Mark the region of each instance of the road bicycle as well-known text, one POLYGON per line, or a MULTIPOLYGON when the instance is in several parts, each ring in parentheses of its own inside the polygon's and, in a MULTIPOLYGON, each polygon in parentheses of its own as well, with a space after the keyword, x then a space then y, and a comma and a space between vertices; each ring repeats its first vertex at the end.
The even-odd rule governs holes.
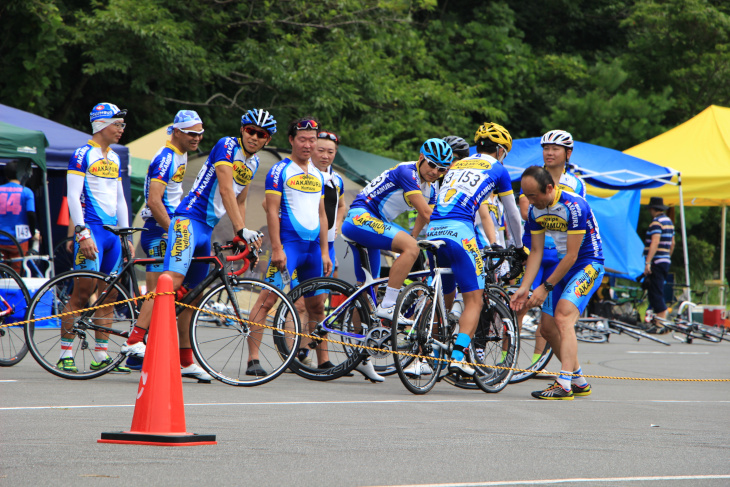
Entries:
MULTIPOLYGON (((305 296, 324 295, 324 319, 320 322, 311 322, 304 327, 305 331, 316 338, 304 338, 300 349, 296 351, 296 356, 290 363, 290 370, 307 379, 322 381, 332 380, 347 375, 368 357, 372 360, 376 371, 383 376, 396 373, 390 346, 391 326, 389 321, 376 316, 377 299, 378 289, 387 283, 388 278, 373 279, 366 248, 352 241, 346 239, 358 252, 366 278, 364 283, 358 287, 340 279, 326 277, 309 279, 303 282, 290 291, 289 296, 293 303, 305 296), (318 357, 326 355, 332 367, 319 368, 318 357), (357 345, 370 347, 364 350, 357 345), (338 343, 326 341, 333 340, 338 343)), ((429 270, 411 272, 407 278, 412 280, 425 279, 431 274, 429 270)), ((282 354, 290 354, 292 349, 284 348, 282 354)))
MULTIPOLYGON (((418 241, 418 246, 428 252, 433 263, 431 282, 412 282, 399 294, 394 313, 394 324, 398 332, 391 335, 391 348, 407 354, 394 362, 399 377, 406 388, 414 394, 424 394, 430 391, 440 378, 448 374, 446 365, 453 349, 453 343, 458 333, 458 323, 449 317, 443 293, 442 276, 453 273, 450 268, 439 267, 436 253, 439 247, 445 244, 443 240, 418 241), (408 368, 414 360, 421 361, 413 368, 408 368)), ((505 303, 509 298, 501 292, 486 285, 483 294, 484 304, 477 329, 464 360, 477 365, 472 379, 476 386, 485 392, 499 392, 509 384, 519 349, 519 335, 513 313, 505 303)), ((483 252, 486 271, 491 272, 500 266, 504 258, 515 256, 514 249, 483 252), (492 264, 492 258, 501 259, 492 264)), ((456 385, 460 381, 456 379, 451 382, 456 385)))
POLYGON ((0 366, 11 366, 20 362, 25 356, 28 350, 26 344, 23 325, 14 325, 14 323, 23 321, 30 298, 29 292, 22 278, 10 267, 4 264, 0 264, 0 366))
MULTIPOLYGON (((193 258, 194 264, 213 267, 200 284, 186 293, 178 292, 176 310, 179 315, 185 305, 198 304, 191 321, 190 333, 193 352, 203 368, 216 379, 231 385, 259 385, 274 379, 285 370, 292 357, 281 354, 277 340, 298 344, 299 335, 282 333, 285 328, 296 333, 300 328, 298 317, 286 295, 274 287, 262 281, 240 277, 254 256, 248 249, 236 255, 223 255, 233 246, 213 243, 213 255, 193 258), (276 297, 276 307, 289 312, 278 323, 273 317, 266 323, 272 328, 264 328, 248 321, 249 316, 255 315, 254 304, 261 293, 276 297), (249 376, 245 375, 247 355, 252 342, 259 348, 259 359, 268 372, 266 376, 249 376), (244 265, 235 272, 231 267, 236 260, 244 265)), ((66 379, 92 379, 114 370, 125 358, 120 350, 138 316, 138 304, 130 299, 140 296, 134 266, 161 263, 162 259, 132 259, 126 244, 121 245, 125 262, 121 271, 110 276, 91 271, 70 271, 56 276, 39 289, 31 301, 25 319, 40 319, 26 326, 25 334, 30 352, 42 367, 53 374, 66 379), (58 368, 62 337, 72 341, 72 353, 77 371, 71 372, 58 368), (94 358, 93 352, 106 344, 110 360, 99 365, 94 358), (85 310, 75 314, 53 318, 46 317, 67 312, 73 308, 85 310), (103 305, 109 306, 96 310, 92 309, 103 305)), ((135 232, 145 230, 140 228, 116 228, 104 226, 125 241, 135 232)), ((174 249, 172 259, 184 249, 174 249)))

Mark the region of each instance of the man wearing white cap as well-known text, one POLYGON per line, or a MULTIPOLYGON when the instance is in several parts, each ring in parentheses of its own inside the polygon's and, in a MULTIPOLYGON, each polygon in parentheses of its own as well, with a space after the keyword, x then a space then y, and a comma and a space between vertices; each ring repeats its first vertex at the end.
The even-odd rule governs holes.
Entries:
MULTIPOLYGON (((120 140, 125 128, 124 117, 128 111, 121 110, 114 104, 104 102, 96 105, 89 114, 93 134, 88 143, 75 151, 69 163, 67 175, 67 191, 70 216, 75 224, 74 269, 97 271, 107 275, 120 271, 122 259, 120 238, 102 227, 105 225, 129 227, 128 209, 123 190, 120 173, 120 159, 110 146, 120 140)), ((80 279, 78 285, 74 287, 68 303, 68 311, 85 308, 95 284, 93 279, 80 279)), ((73 334, 65 334, 61 328, 61 354, 57 367, 68 372, 77 372, 73 356, 73 334)), ((110 360, 107 353, 108 337, 97 331, 95 338, 94 362, 90 365, 92 369, 104 368, 110 360)), ((119 366, 113 371, 129 373, 130 369, 119 366)), ((96 316, 103 315, 106 311, 99 311, 96 316)), ((133 254, 133 246, 129 243, 130 250, 133 254)))

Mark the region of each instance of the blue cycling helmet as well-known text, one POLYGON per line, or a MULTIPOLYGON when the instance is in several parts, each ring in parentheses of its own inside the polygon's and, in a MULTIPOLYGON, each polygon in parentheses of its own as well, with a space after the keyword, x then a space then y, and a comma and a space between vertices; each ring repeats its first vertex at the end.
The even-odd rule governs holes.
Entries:
POLYGON ((277 132, 276 121, 268 111, 261 109, 255 108, 248 111, 241 117, 241 125, 256 125, 267 130, 271 136, 277 132))
POLYGON ((452 149, 448 143, 442 139, 436 138, 430 138, 422 146, 420 152, 422 154, 430 161, 440 166, 449 167, 453 160, 453 153, 452 149))

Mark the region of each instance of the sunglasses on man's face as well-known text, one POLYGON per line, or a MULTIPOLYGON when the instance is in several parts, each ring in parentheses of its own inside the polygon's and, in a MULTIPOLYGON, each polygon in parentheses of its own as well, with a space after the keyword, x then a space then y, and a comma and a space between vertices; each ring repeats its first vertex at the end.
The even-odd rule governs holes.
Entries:
POLYGON ((204 128, 199 131, 195 131, 189 130, 179 129, 180 131, 181 132, 193 138, 200 137, 202 137, 204 132, 204 128))
POLYGON ((337 135, 333 133, 329 132, 321 132, 318 134, 318 138, 322 139, 326 139, 334 141, 337 145, 339 143, 339 139, 337 135))
POLYGON ((439 173, 444 173, 448 171, 448 167, 444 167, 437 164, 427 159, 426 160, 427 162, 429 167, 433 169, 437 169, 439 173))
POLYGON ((268 132, 264 130, 260 130, 250 126, 246 126, 248 127, 244 127, 244 132, 251 136, 255 136, 260 139, 267 138, 269 134, 268 133, 268 132))
POLYGON ((313 120, 302 120, 297 123, 296 129, 299 130, 317 130, 319 127, 317 121, 313 120))

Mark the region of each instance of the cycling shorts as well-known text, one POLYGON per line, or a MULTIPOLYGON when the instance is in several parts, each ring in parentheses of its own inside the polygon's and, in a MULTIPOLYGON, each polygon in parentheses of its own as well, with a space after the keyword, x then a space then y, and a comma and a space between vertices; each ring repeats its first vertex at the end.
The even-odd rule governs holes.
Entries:
MULTIPOLYGON (((329 254, 330 259, 332 263, 332 269, 330 273, 327 277, 333 277, 335 269, 336 258, 335 254, 334 241, 328 242, 329 254)), ((291 289, 292 289, 299 285, 300 282, 297 270, 291 276, 291 289)), ((326 292, 326 290, 319 290, 314 294, 320 294, 326 292)), ((278 271, 278 269, 275 270, 278 271)))
POLYGON ((87 228, 90 232, 93 240, 98 250, 98 253, 95 260, 88 260, 79 250, 79 244, 76 240, 74 243, 74 270, 84 270, 97 271, 107 275, 116 274, 121 271, 122 263, 122 253, 120 237, 109 231, 103 228, 102 224, 87 224, 87 228))
POLYGON ((560 262, 560 257, 556 248, 545 248, 543 252, 543 256, 541 264, 531 287, 533 291, 538 287, 549 277, 550 277, 560 262))
MULTIPOLYGON (((290 276, 296 276, 299 283, 309 279, 323 276, 323 264, 319 239, 312 241, 307 241, 301 240, 282 243, 284 252, 287 258, 286 262, 287 270, 290 276)), ((273 266, 270 259, 265 276, 264 281, 269 283, 280 289, 284 289, 281 272, 277 267, 273 266)), ((313 294, 305 295, 307 298, 313 294)))
POLYGON ((567 300, 574 304, 581 314, 584 311, 591 297, 600 286, 605 272, 603 264, 593 261, 584 261, 575 264, 561 281, 555 285, 553 291, 549 293, 542 307, 542 311, 550 316, 554 316, 556 306, 560 300, 567 300))
POLYGON ((462 293, 484 289, 485 273, 484 263, 478 246, 474 227, 463 222, 454 220, 439 220, 429 224, 426 236, 427 240, 442 240, 446 243, 437 250, 438 267, 448 267, 452 268, 452 274, 442 276, 444 294, 448 294, 454 291, 456 284, 462 293))
MULTIPOLYGON (((164 258, 166 253, 168 233, 165 229, 158 225, 154 219, 150 218, 145 222, 144 226, 147 230, 141 233, 140 245, 148 258, 164 258)), ((159 273, 163 272, 164 266, 163 262, 155 264, 149 264, 145 267, 147 272, 155 272, 159 273)))
POLYGON ((163 268, 164 271, 171 271, 186 276, 182 284, 189 289, 198 285, 208 275, 210 263, 193 262, 193 257, 206 256, 211 256, 211 240, 213 228, 206 224, 186 217, 173 217, 168 232, 167 246, 163 268))
MULTIPOLYGON (((373 216, 364 208, 353 208, 348 213, 342 225, 342 234, 349 239, 367 248, 371 271, 373 278, 379 277, 380 267, 380 250, 391 250, 393 240, 399 232, 408 232, 397 224, 385 222, 373 216)), ((359 253, 353 247, 353 257, 357 282, 365 282, 365 275, 362 269, 359 253)))

